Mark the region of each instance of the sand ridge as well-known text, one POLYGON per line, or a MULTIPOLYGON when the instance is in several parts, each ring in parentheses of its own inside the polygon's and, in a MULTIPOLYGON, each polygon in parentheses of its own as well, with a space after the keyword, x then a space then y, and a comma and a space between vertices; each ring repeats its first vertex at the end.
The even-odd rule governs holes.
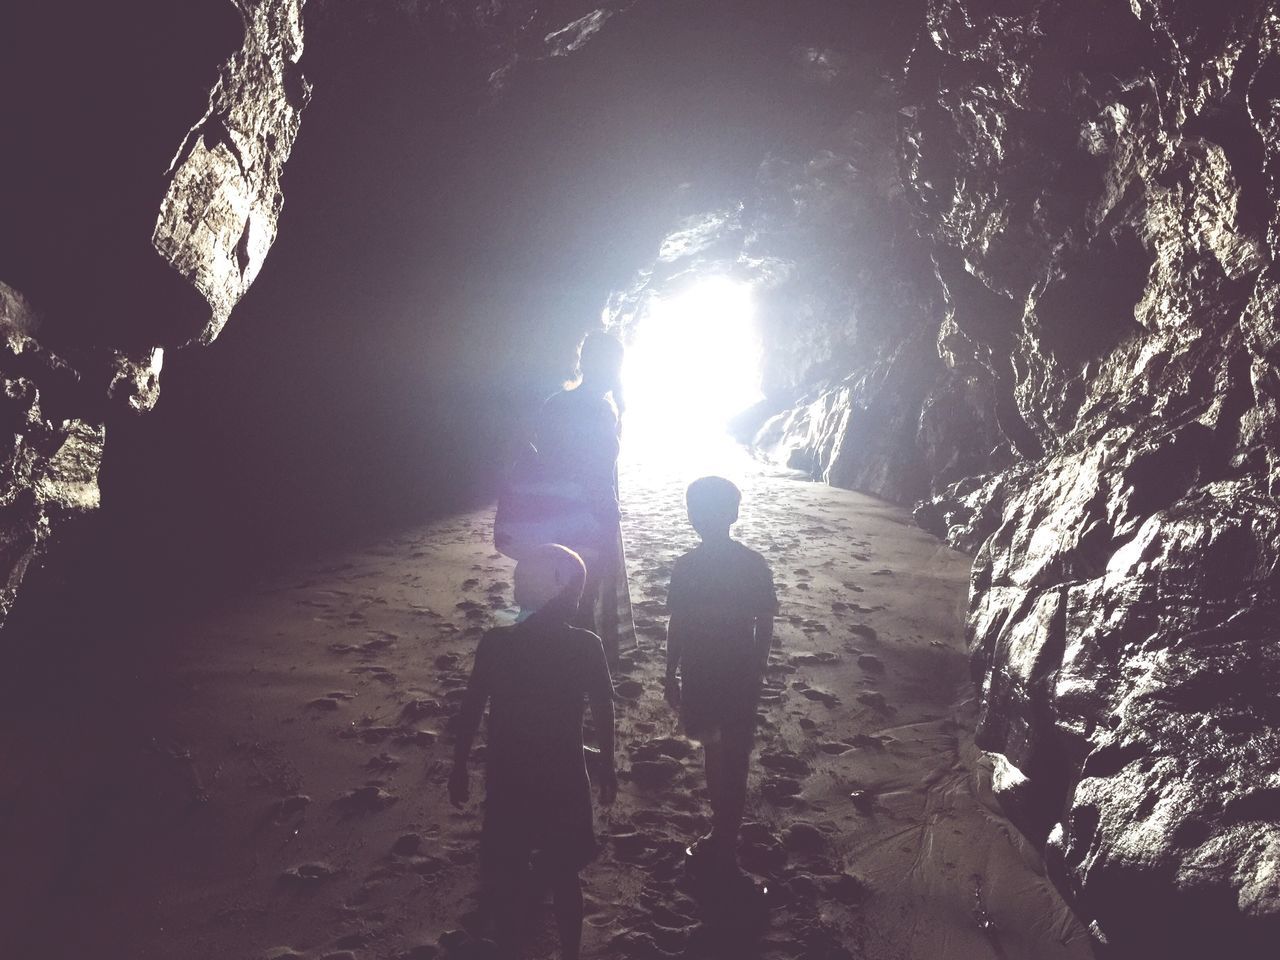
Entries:
MULTIPOLYGON (((467 955, 474 931, 479 803, 457 812, 446 803, 450 718, 461 696, 476 641, 486 628, 512 620, 511 562, 491 549, 491 510, 438 522, 326 560, 139 644, 151 654, 119 694, 148 705, 113 731, 67 720, 52 738, 94 744, 88 772, 13 748, 14 764, 30 768, 27 788, 6 792, 8 816, 47 839, 14 843, 17 862, 30 864, 24 889, 5 892, 15 912, 0 933, 40 956, 314 958, 349 960, 467 955), (111 800, 105 813, 85 818, 104 782, 111 800)), ((1089 957, 1087 937, 1044 878, 1039 859, 994 807, 971 738, 973 711, 960 619, 969 562, 913 527, 904 511, 856 494, 757 472, 744 481, 743 519, 734 534, 770 559, 782 606, 763 696, 741 858, 768 892, 751 936, 733 945, 731 955, 770 958, 1089 957)), ((725 956, 684 871, 684 847, 709 826, 699 750, 681 734, 661 695, 664 598, 673 558, 696 542, 684 519, 678 476, 624 476, 624 524, 638 641, 616 670, 620 800, 596 816, 602 856, 584 873, 587 910, 585 957, 725 956)), ((555 956, 549 916, 546 930, 533 932, 529 956, 555 956)), ((482 739, 473 764, 473 797, 481 796, 482 739)))

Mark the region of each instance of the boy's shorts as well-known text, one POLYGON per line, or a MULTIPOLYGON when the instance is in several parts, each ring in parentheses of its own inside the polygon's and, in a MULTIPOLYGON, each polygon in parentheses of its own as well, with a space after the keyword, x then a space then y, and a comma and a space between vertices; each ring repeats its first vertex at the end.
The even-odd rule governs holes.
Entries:
POLYGON ((724 738, 737 743, 754 741, 757 707, 759 696, 759 682, 738 685, 740 689, 708 679, 705 683, 694 677, 682 681, 680 708, 681 725, 687 736, 700 741, 710 739, 718 732, 724 738))
POLYGON ((586 791, 577 796, 557 798, 515 797, 507 798, 490 796, 486 798, 480 847, 482 864, 486 872, 525 867, 536 857, 539 863, 555 871, 568 870, 576 873, 595 859, 598 849, 595 835, 590 793, 586 791))

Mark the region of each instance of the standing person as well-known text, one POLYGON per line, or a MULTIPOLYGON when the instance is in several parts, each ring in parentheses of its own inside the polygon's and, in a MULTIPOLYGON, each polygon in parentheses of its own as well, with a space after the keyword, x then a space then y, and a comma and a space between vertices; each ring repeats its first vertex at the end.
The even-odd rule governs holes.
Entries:
POLYGON ((582 737, 584 697, 588 701, 601 752, 600 801, 608 806, 615 798, 613 685, 598 636, 571 626, 585 580, 585 567, 577 554, 559 545, 545 545, 528 551, 515 567, 514 588, 522 619, 515 625, 491 629, 480 640, 462 706, 453 767, 448 786, 449 798, 456 807, 469 800, 468 757, 487 701, 490 705, 486 761, 486 793, 481 841, 482 886, 504 956, 514 956, 523 920, 526 882, 532 865, 550 882, 563 958, 577 960, 580 949, 583 907, 579 873, 596 855, 592 805, 582 737))
POLYGON ((737 870, 736 847, 745 805, 749 761, 754 741, 755 718, 762 679, 772 641, 777 602, 772 574, 765 557, 730 538, 730 527, 737 521, 741 496, 734 483, 719 477, 703 477, 690 484, 686 497, 689 520, 703 542, 677 560, 673 568, 669 592, 665 696, 671 707, 678 708, 686 735, 703 743, 708 790, 713 814, 711 832, 694 844, 695 857, 705 858, 729 874, 737 870))
POLYGON ((616 662, 620 644, 620 632, 631 630, 624 552, 621 536, 617 468, 620 445, 620 414, 624 407, 621 378, 624 349, 619 339, 603 331, 588 332, 579 348, 579 378, 545 401, 537 422, 535 443, 543 476, 554 478, 563 500, 566 496, 576 501, 574 507, 562 506, 558 510, 567 518, 571 516, 575 532, 581 529, 583 513, 592 517, 591 530, 578 542, 561 541, 582 553, 587 560, 588 577, 575 624, 599 633, 610 662, 616 662))

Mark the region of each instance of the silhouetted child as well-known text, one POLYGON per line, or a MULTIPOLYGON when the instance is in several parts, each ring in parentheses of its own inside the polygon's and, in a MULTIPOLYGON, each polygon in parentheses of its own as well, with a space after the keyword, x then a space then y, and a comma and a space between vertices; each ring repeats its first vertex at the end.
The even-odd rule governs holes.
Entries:
POLYGON ((584 698, 588 700, 601 751, 600 801, 608 805, 615 799, 613 687, 600 639, 592 632, 571 626, 587 576, 581 557, 563 546, 545 545, 527 551, 517 565, 514 578, 515 596, 523 617, 516 625, 490 629, 479 642, 461 713, 448 796, 456 807, 465 803, 469 797, 468 758, 487 700, 489 707, 486 765, 486 792, 481 843, 482 888, 492 913, 499 945, 506 954, 513 954, 524 914, 525 892, 531 864, 550 882, 563 956, 575 960, 579 955, 583 909, 579 872, 596 854, 592 804, 582 738, 584 698))
POLYGON ((691 484, 687 492, 688 517, 703 543, 675 561, 668 598, 669 620, 667 635, 666 698, 679 711, 686 735, 703 743, 714 829, 695 844, 695 853, 727 869, 736 867, 736 846, 745 804, 748 768, 761 682, 773 636, 773 619, 777 605, 772 575, 765 557, 730 538, 730 527, 737 521, 741 495, 736 485, 720 477, 704 477, 691 484))

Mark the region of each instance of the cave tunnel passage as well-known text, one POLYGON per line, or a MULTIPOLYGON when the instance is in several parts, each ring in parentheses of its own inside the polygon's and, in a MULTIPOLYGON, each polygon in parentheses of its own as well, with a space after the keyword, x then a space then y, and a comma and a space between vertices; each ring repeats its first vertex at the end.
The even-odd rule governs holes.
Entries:
POLYGON ((761 383, 762 347, 751 284, 721 273, 686 278, 682 284, 648 297, 631 322, 622 374, 625 412, 622 442, 624 469, 665 471, 689 480, 708 474, 730 475, 741 469, 742 459, 728 434, 730 420, 762 400, 761 383))

